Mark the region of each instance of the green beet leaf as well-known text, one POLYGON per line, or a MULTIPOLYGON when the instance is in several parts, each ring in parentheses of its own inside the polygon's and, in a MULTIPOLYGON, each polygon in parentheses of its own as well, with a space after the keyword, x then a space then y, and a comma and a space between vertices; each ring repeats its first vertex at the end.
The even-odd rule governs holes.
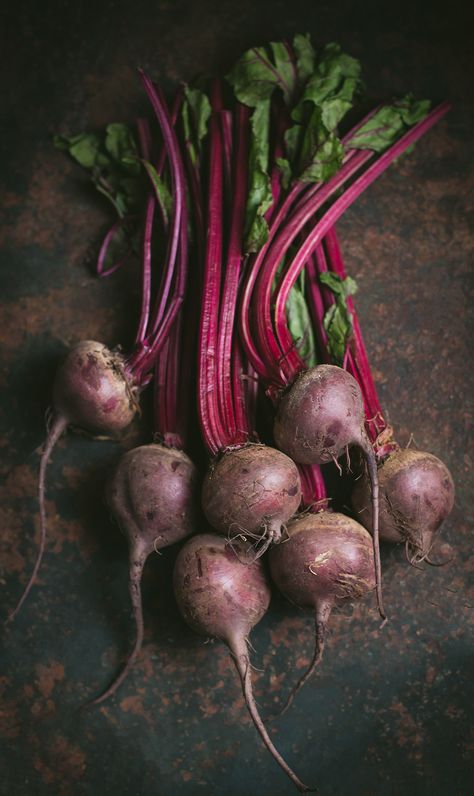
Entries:
POLYGON ((293 41, 293 48, 295 53, 298 76, 300 81, 304 84, 311 75, 313 74, 315 66, 316 54, 311 42, 309 34, 295 34, 293 41))
MULTIPOLYGON (((312 73, 308 77, 301 99, 292 111, 291 117, 295 123, 288 129, 285 136, 288 158, 280 160, 280 166, 283 170, 284 185, 288 185, 288 174, 290 168, 295 178, 305 182, 326 181, 335 174, 342 164, 343 148, 336 131, 339 123, 352 107, 355 99, 361 88, 359 61, 342 52, 338 44, 329 44, 321 50, 314 64, 312 73)), ((307 57, 305 64, 310 63, 307 57)))
POLYGON ((165 182, 161 179, 153 165, 146 160, 142 160, 142 163, 149 177, 153 187, 156 199, 160 206, 165 222, 167 223, 173 207, 173 200, 169 189, 165 182))
POLYGON ((278 88, 282 91, 284 99, 288 106, 291 102, 295 93, 297 75, 287 46, 283 43, 271 42, 269 47, 254 47, 244 53, 234 66, 227 76, 227 80, 232 86, 239 101, 251 107, 256 107, 259 103, 270 99, 274 91, 278 88))
POLYGON ((202 146, 202 142, 207 134, 209 121, 211 113, 211 108, 209 100, 206 94, 197 88, 191 88, 185 85, 185 94, 182 109, 182 116, 185 138, 191 160, 194 165, 198 165, 201 156, 202 146))
POLYGON ((356 281, 350 277, 343 279, 329 271, 320 275, 320 281, 328 287, 335 295, 335 302, 327 311, 322 322, 327 333, 329 353, 336 364, 342 365, 347 348, 352 332, 352 316, 348 309, 346 299, 357 291, 356 281))
POLYGON ((111 202, 120 218, 139 211, 144 201, 145 184, 142 169, 138 157, 136 144, 131 129, 122 123, 110 123, 102 134, 84 133, 69 137, 65 136, 55 136, 54 143, 57 148, 68 152, 73 159, 89 172, 96 189, 111 202))
POLYGON ((245 249, 247 253, 258 251, 268 238, 268 227, 264 217, 272 202, 271 182, 268 173, 269 149, 270 101, 265 100, 256 107, 251 118, 251 137, 249 159, 249 180, 246 210, 245 239, 245 249))
POLYGON ((315 338, 310 315, 307 305, 301 286, 297 283, 292 289, 287 300, 286 309, 288 328, 294 341, 298 353, 308 367, 314 367, 317 363, 315 338))
POLYGON ((390 105, 382 106, 357 132, 348 143, 349 147, 359 149, 371 149, 377 152, 382 152, 397 140, 406 131, 412 126, 423 119, 428 114, 430 107, 430 102, 425 100, 417 101, 409 94, 390 105))

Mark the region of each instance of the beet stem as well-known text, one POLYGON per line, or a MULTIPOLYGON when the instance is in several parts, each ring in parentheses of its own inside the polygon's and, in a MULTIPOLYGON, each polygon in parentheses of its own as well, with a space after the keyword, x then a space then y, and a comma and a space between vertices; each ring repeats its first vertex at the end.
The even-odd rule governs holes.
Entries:
POLYGON ((231 444, 238 444, 245 441, 246 435, 238 434, 234 403, 237 397, 233 391, 237 390, 242 394, 243 386, 239 379, 233 381, 232 375, 234 331, 240 274, 243 260, 241 245, 244 226, 247 191, 248 137, 249 109, 239 104, 236 111, 235 138, 235 159, 231 192, 232 200, 230 226, 230 234, 224 271, 224 277, 219 312, 219 323, 217 345, 217 390, 227 432, 227 441, 231 444))
POLYGON ((129 245, 124 255, 107 268, 105 268, 105 262, 110 245, 115 236, 130 219, 130 216, 126 216, 117 220, 108 231, 105 236, 100 247, 96 265, 96 275, 102 278, 109 276, 121 267, 132 254, 132 247, 129 245))
POLYGON ((379 537, 379 491, 377 467, 375 454, 369 439, 364 431, 357 443, 361 448, 366 458, 371 486, 372 494, 372 531, 375 571, 377 603, 379 612, 383 620, 380 630, 388 620, 384 610, 382 597, 381 574, 380 548, 379 537))
POLYGON ((60 437, 67 427, 67 419, 61 415, 57 415, 49 429, 40 461, 38 489, 38 496, 40 515, 40 542, 34 567, 32 573, 20 599, 7 621, 12 621, 20 610, 32 587, 40 567, 45 547, 46 533, 45 487, 45 479, 47 466, 53 449, 60 437))
POLYGON ((138 345, 144 341, 149 320, 151 297, 151 247, 153 224, 156 201, 154 196, 150 195, 147 200, 145 220, 143 234, 142 270, 141 271, 141 309, 138 327, 135 338, 135 344, 138 345))
POLYGON ((315 617, 315 647, 312 660, 306 671, 300 678, 291 691, 283 707, 276 713, 271 716, 271 719, 282 716, 286 712, 293 702, 297 694, 312 675, 315 670, 322 660, 325 646, 326 631, 329 618, 332 608, 332 603, 323 602, 316 606, 315 617))
MULTIPOLYGON (((365 398, 367 419, 378 417, 381 422, 381 429, 369 422, 369 432, 373 443, 379 433, 387 427, 387 423, 384 418, 370 367, 366 349, 357 315, 352 297, 348 297, 347 304, 352 317, 353 337, 351 344, 355 365, 360 374, 359 384, 363 387, 365 398)), ((346 274, 337 235, 334 227, 329 229, 324 241, 329 261, 330 269, 342 279, 346 279, 346 274)))
MULTIPOLYGON (((256 298, 262 308, 258 333, 258 339, 270 348, 287 350, 292 342, 286 319, 286 306, 289 294, 310 256, 327 233, 342 215, 367 188, 387 169, 389 165, 445 115, 450 106, 445 102, 435 108, 422 121, 417 123, 396 142, 369 164, 348 188, 337 198, 312 229, 289 264, 285 268, 275 292, 272 291, 272 282, 280 261, 273 252, 261 274, 263 286, 257 287, 256 298), (272 306, 275 320, 275 330, 272 324, 272 306)), ((355 175, 354 163, 358 169, 371 157, 369 152, 358 152, 349 164, 348 171, 344 165, 318 192, 318 200, 312 208, 313 212, 332 196, 337 188, 343 187, 344 182, 355 175)), ((284 231, 285 235, 289 233, 291 225, 287 224, 284 231)))
POLYGON ((251 667, 247 649, 247 641, 242 637, 237 637, 227 643, 234 660, 236 667, 241 679, 244 696, 248 710, 256 728, 269 752, 298 789, 302 793, 314 791, 315 789, 310 788, 303 783, 291 769, 277 750, 271 740, 260 716, 253 693, 251 677, 251 667))
POLYGON ((97 705, 102 703, 113 695, 128 675, 142 647, 144 634, 144 627, 141 588, 141 583, 144 566, 147 556, 140 551, 132 548, 130 554, 129 590, 135 624, 136 633, 134 646, 127 659, 125 664, 120 673, 104 693, 89 702, 88 705, 97 705))
MULTIPOLYGON (((221 449, 226 447, 227 440, 216 388, 218 329, 218 309, 221 289, 223 234, 223 151, 222 132, 215 106, 210 123, 210 154, 209 177, 208 212, 207 221, 208 229, 206 246, 198 344, 198 411, 201 430, 204 442, 210 454, 214 455, 221 449)), ((213 107, 218 102, 213 96, 213 107)), ((214 87, 214 96, 218 90, 214 87)))

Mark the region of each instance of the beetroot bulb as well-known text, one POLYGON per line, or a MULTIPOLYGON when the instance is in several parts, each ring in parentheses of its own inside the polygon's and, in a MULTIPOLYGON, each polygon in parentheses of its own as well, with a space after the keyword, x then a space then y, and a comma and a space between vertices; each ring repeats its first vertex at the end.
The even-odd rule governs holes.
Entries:
MULTIPOLYGON (((364 397, 367 430, 378 462, 378 475, 380 494, 379 533, 383 541, 404 544, 410 563, 416 563, 425 560, 431 563, 429 556, 437 530, 451 511, 454 503, 454 484, 449 470, 441 460, 432 454, 412 449, 402 449, 394 439, 392 429, 385 418, 378 398, 356 312, 351 297, 347 301, 352 315, 353 331, 348 347, 347 366, 361 386, 364 397)), ((372 532, 372 517, 369 509, 371 498, 370 480, 365 472, 354 485, 352 500, 358 519, 372 532)), ((319 260, 321 270, 328 269, 342 279, 346 277, 345 270, 337 237, 334 228, 325 239, 325 250, 319 260)))
POLYGON ((202 499, 204 513, 215 530, 231 538, 239 537, 255 541, 256 555, 262 555, 270 543, 281 539, 286 523, 298 509, 301 498, 301 483, 296 465, 282 452, 254 442, 253 419, 247 405, 248 387, 245 381, 245 365, 242 361, 236 327, 236 309, 242 260, 242 238, 247 186, 247 156, 249 129, 249 111, 244 105, 238 105, 234 115, 223 109, 217 84, 213 91, 213 110, 210 126, 210 156, 208 228, 201 307, 198 365, 198 408, 202 435, 209 454, 214 457, 204 480, 202 499), (224 177, 227 173, 233 188, 228 192, 230 208, 229 239, 225 249, 223 237, 225 217, 224 177))
POLYGON ((315 514, 304 515, 292 521, 288 526, 288 540, 283 544, 270 550, 269 561, 271 578, 286 598, 298 606, 313 610, 315 619, 315 651, 310 665, 290 694, 281 712, 287 709, 300 689, 308 679, 322 659, 328 622, 332 609, 344 603, 363 597, 375 589, 375 571, 371 536, 358 522, 340 513, 326 511, 315 514))
POLYGON ((191 334, 196 333, 188 315, 186 346, 182 346, 182 314, 180 313, 156 363, 154 386, 154 422, 156 436, 163 441, 141 446, 129 451, 122 456, 107 484, 106 499, 113 516, 127 540, 129 548, 129 590, 135 626, 135 641, 121 672, 103 694, 91 703, 100 704, 113 694, 126 678, 138 656, 143 643, 144 627, 141 587, 144 565, 151 554, 180 541, 197 530, 198 472, 190 457, 184 452, 189 414, 189 398, 191 394, 191 334))
POLYGON ((265 745, 277 762, 302 793, 309 790, 292 771, 276 749, 260 717, 253 693, 251 665, 248 652, 248 637, 254 626, 262 619, 269 605, 271 594, 270 587, 260 560, 253 560, 249 563, 244 563, 235 554, 234 548, 224 538, 208 534, 192 537, 182 548, 175 562, 174 575, 174 590, 179 610, 187 624, 195 631, 205 636, 218 638, 228 646, 241 680, 245 701, 253 722, 265 745))
MULTIPOLYGON (((143 227, 142 285, 141 309, 134 346, 130 354, 126 356, 95 341, 81 341, 71 349, 57 371, 53 387, 53 407, 52 418, 40 461, 38 490, 40 517, 40 541, 33 571, 18 603, 9 618, 13 619, 31 590, 42 560, 46 537, 45 491, 46 468, 55 445, 68 426, 78 427, 92 434, 115 436, 131 423, 138 410, 138 399, 140 392, 150 379, 155 358, 166 340, 184 296, 187 271, 187 213, 183 164, 169 111, 162 97, 157 94, 150 79, 141 72, 141 77, 158 119, 163 140, 162 166, 167 157, 172 187, 173 204, 167 231, 169 244, 161 276, 157 281, 155 303, 151 307, 151 240, 157 199, 152 195, 148 197, 143 227)), ((147 142, 142 140, 143 155, 147 157, 147 142)))
MULTIPOLYGON (((378 470, 380 493, 380 536, 385 541, 395 543, 404 543, 409 561, 414 564, 425 561, 432 563, 429 557, 437 530, 452 509, 454 501, 454 485, 450 472, 441 460, 432 454, 416 450, 400 448, 390 453, 381 463, 378 470)), ((357 517, 368 530, 372 530, 370 514, 367 510, 370 499, 370 484, 364 474, 356 483, 352 495, 352 501, 357 517)))

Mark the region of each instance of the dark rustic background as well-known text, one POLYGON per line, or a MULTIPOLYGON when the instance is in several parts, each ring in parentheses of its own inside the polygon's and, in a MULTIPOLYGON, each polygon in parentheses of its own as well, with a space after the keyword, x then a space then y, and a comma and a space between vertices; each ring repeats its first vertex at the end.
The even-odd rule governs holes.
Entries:
MULTIPOLYGON (((361 286, 357 304, 380 391, 400 440, 434 452, 450 465, 457 487, 457 504, 437 543, 436 556, 454 559, 442 569, 410 569, 399 549, 384 550, 385 602, 392 620, 381 633, 373 603, 334 616, 325 664, 288 715, 273 726, 275 742, 304 780, 319 783, 322 796, 461 796, 473 792, 469 785, 469 713, 474 698, 469 639, 474 598, 468 591, 473 496, 468 403, 472 391, 472 233, 473 193, 472 22, 459 2, 398 2, 202 0, 152 0, 8 2, 0 13, 2 79, 0 161, 3 216, 1 227, 1 428, 1 617, 5 617, 18 597, 35 557, 37 459, 55 366, 68 344, 83 337, 129 343, 137 298, 133 273, 127 269, 105 282, 96 281, 87 265, 109 220, 104 204, 92 194, 78 169, 52 147, 51 135, 98 128, 113 120, 130 120, 146 104, 134 70, 146 66, 168 89, 178 80, 226 68, 246 46, 310 30, 317 43, 336 40, 362 60, 368 94, 373 99, 405 91, 453 102, 453 111, 359 200, 339 225, 348 267, 361 286)), ((204 644, 181 624, 169 590, 173 549, 149 563, 144 583, 147 635, 141 662, 115 699, 95 710, 80 711, 82 704, 107 684, 125 653, 131 628, 127 592, 126 549, 102 502, 103 480, 121 447, 70 435, 60 443, 48 475, 49 542, 39 581, 14 626, 3 630, 0 676, 1 794, 115 794, 119 796, 284 796, 294 789, 264 750, 249 721, 229 657, 221 644, 204 644)), ((257 695, 264 715, 307 663, 311 648, 311 620, 276 597, 268 615, 254 633, 257 695)), ((137 428, 124 445, 148 438, 146 428, 137 428)))

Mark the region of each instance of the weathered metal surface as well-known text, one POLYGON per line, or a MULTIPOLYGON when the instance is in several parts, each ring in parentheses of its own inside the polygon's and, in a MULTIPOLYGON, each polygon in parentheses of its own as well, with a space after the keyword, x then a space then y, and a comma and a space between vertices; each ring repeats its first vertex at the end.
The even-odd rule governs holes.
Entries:
MULTIPOLYGON (((247 45, 309 29, 317 41, 338 40, 363 61, 369 93, 374 98, 407 90, 455 103, 450 115, 357 202, 339 225, 347 265, 362 287, 357 303, 383 400, 400 439, 436 453, 450 465, 457 487, 456 507, 439 540, 437 555, 454 560, 442 569, 410 569, 399 549, 383 551, 385 599, 392 620, 381 633, 372 603, 334 616, 324 666, 287 715, 271 727, 274 740, 301 776, 329 796, 461 795, 469 793, 470 711, 473 699, 470 643, 473 597, 469 593, 472 505, 472 450, 469 446, 468 398, 472 393, 472 281, 473 113, 469 105, 471 26, 455 4, 378 3, 222 2, 12 2, 4 15, 1 165, 1 408, 1 616, 6 617, 30 571, 35 553, 37 450, 44 436, 44 420, 55 366, 66 345, 85 336, 112 344, 129 342, 136 293, 131 272, 124 271, 108 281, 96 282, 85 266, 108 219, 103 205, 87 191, 75 167, 51 146, 51 133, 99 127, 112 120, 127 120, 146 105, 133 71, 136 64, 147 66, 165 85, 226 65, 247 45)), ((69 794, 284 796, 294 789, 263 749, 246 714, 232 664, 222 644, 204 644, 181 624, 171 594, 172 549, 149 563, 145 576, 146 646, 133 674, 110 703, 95 709, 79 709, 108 683, 126 650, 130 630, 125 545, 102 503, 102 482, 120 447, 70 435, 58 446, 48 477, 49 540, 38 583, 15 624, 3 630, 0 677, 1 794, 69 794)), ((276 596, 270 612, 253 634, 256 689, 263 714, 268 714, 309 660, 312 621, 276 596)), ((148 437, 143 425, 123 445, 148 437)))

